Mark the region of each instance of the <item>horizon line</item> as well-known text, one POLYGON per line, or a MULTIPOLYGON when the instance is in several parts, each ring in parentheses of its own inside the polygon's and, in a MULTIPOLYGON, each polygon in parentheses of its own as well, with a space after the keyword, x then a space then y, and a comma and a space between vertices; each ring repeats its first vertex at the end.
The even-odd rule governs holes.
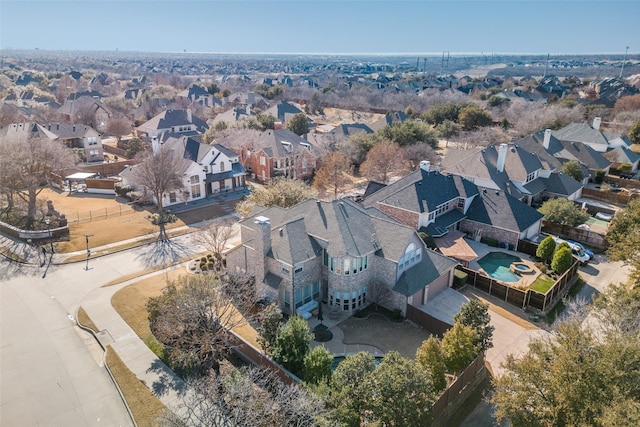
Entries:
MULTIPOLYGON (((606 55, 625 55, 625 52, 593 52, 587 53, 569 52, 565 53, 533 52, 526 53, 520 52, 486 52, 482 51, 478 52, 454 52, 450 51, 430 52, 274 52, 220 52, 190 51, 186 50, 180 51, 159 51, 137 50, 122 50, 118 49, 112 50, 59 49, 25 48, 20 48, 2 47, 0 52, 7 51, 17 51, 28 52, 32 51, 41 52, 85 52, 108 53, 136 53, 159 54, 184 54, 207 55, 272 55, 283 56, 288 55, 311 56, 358 56, 401 57, 405 56, 409 57, 422 56, 440 57, 446 54, 450 56, 535 56, 546 55, 553 56, 606 55)), ((631 53, 627 53, 627 56, 638 55, 631 53)))

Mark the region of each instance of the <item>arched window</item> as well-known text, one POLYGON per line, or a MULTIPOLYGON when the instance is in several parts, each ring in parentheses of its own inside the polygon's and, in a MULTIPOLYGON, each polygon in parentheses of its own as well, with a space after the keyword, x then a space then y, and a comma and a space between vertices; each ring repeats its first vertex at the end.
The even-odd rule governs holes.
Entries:
POLYGON ((421 248, 417 247, 414 243, 410 243, 407 247, 404 254, 400 259, 398 264, 398 268, 401 269, 406 267, 414 263, 420 259, 421 255, 421 248))

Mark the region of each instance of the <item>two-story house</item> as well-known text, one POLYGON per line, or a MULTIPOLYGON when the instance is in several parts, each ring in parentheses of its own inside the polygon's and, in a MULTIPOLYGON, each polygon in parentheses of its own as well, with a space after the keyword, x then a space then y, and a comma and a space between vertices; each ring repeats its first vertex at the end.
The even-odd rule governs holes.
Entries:
POLYGON ((374 302, 390 309, 400 309, 404 314, 408 305, 420 306, 451 285, 456 262, 427 248, 414 229, 401 224, 376 209, 366 209, 346 199, 329 202, 310 199, 288 209, 273 207, 262 210, 240 222, 242 243, 227 253, 227 265, 230 272, 247 273, 255 276, 258 295, 268 301, 276 301, 286 314, 296 312, 307 318, 320 299, 329 304, 333 312, 352 314, 374 302))
POLYGON ((90 126, 79 124, 54 123, 43 125, 43 127, 55 135, 57 140, 61 141, 70 148, 77 148, 82 149, 83 157, 83 161, 88 162, 100 162, 104 161, 104 155, 101 134, 90 126))
POLYGON ((306 179, 310 177, 318 166, 319 154, 315 146, 307 140, 286 129, 277 128, 277 129, 264 131, 257 137, 250 140, 234 142, 233 149, 239 154, 240 160, 247 171, 255 179, 260 182, 267 182, 276 177, 287 177, 297 179, 306 179))
POLYGON ((222 101, 210 93, 206 89, 201 86, 193 84, 188 88, 180 92, 176 96, 176 100, 177 102, 181 101, 187 103, 193 103, 198 104, 204 107, 211 108, 217 106, 222 106, 222 101))
POLYGON ((162 134, 167 133, 177 136, 193 136, 205 133, 209 127, 205 121, 193 115, 191 109, 181 110, 173 110, 169 109, 158 114, 151 119, 136 128, 135 133, 138 138, 149 140, 153 138, 159 138, 162 134))
MULTIPOLYGON (((154 152, 158 152, 162 143, 164 149, 174 150, 182 160, 181 165, 183 180, 183 192, 173 191, 163 196, 163 206, 168 207, 181 203, 186 204, 223 192, 231 192, 245 190, 246 186, 245 179, 246 172, 240 162, 237 154, 230 150, 218 144, 210 145, 201 143, 189 137, 166 137, 161 141, 156 138, 152 143, 154 152)), ((120 174, 125 184, 132 185, 131 177, 137 164, 126 169, 120 174)))
MULTIPOLYGON (((444 174, 436 170, 431 171, 429 162, 423 161, 420 169, 391 184, 385 186, 377 185, 374 191, 367 192, 362 203, 367 208, 374 207, 400 222, 417 230, 423 231, 436 238, 444 236, 453 231, 458 231, 477 240, 483 237, 489 237, 502 243, 515 247, 520 239, 529 238, 540 232, 542 215, 534 209, 501 189, 481 187, 460 175, 444 174)), ((464 247, 464 242, 460 239, 460 244, 464 247)))
MULTIPOLYGON (((479 147, 470 150, 454 149, 448 149, 442 161, 441 166, 443 173, 461 176, 481 187, 505 192, 528 204, 548 197, 563 197, 573 201, 581 196, 583 184, 561 172, 562 162, 551 153, 547 152, 544 144, 536 144, 534 139, 526 138, 513 144, 500 144, 499 146, 479 147)), ((547 133, 547 140, 551 134, 547 133)))

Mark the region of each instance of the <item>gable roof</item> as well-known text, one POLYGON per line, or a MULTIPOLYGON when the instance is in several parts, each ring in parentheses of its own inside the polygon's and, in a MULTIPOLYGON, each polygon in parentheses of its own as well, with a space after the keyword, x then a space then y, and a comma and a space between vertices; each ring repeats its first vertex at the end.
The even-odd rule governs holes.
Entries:
POLYGON ((263 149, 270 157, 277 158, 287 157, 299 152, 302 150, 307 150, 307 146, 313 150, 316 148, 306 140, 288 129, 280 129, 276 130, 268 130, 262 133, 258 139, 254 142, 254 149, 263 149))
POLYGON ((206 122, 194 115, 191 116, 191 122, 188 117, 189 113, 187 110, 173 110, 169 109, 158 114, 138 127, 144 130, 148 130, 152 129, 156 130, 163 129, 169 129, 173 127, 194 124, 196 127, 197 131, 203 133, 209 128, 206 122))
POLYGON ((404 112, 400 111, 395 111, 397 112, 392 112, 385 114, 386 115, 369 126, 375 131, 379 130, 387 126, 391 126, 397 123, 400 124, 410 119, 404 112))
POLYGON ((382 188, 366 197, 363 202, 365 207, 372 206, 377 203, 381 203, 420 213, 434 211, 440 205, 458 197, 468 198, 477 194, 477 187, 469 181, 457 175, 445 175, 435 171, 426 171, 420 168, 399 180, 382 188))
POLYGON ((608 147, 609 143, 603 132, 594 128, 588 124, 583 122, 584 123, 572 123, 561 129, 556 131, 552 131, 553 135, 558 139, 562 141, 577 142, 585 144, 601 145, 607 147, 608 147))
POLYGON ((495 227, 518 232, 524 231, 533 225, 544 217, 538 211, 503 191, 483 188, 480 193, 480 197, 476 197, 473 201, 466 214, 468 219, 495 227))
POLYGON ((289 116, 297 114, 302 113, 302 110, 286 101, 280 101, 279 103, 271 107, 264 111, 264 114, 268 115, 270 114, 278 119, 279 121, 286 122, 289 116))
POLYGON ((427 249, 423 251, 423 256, 419 263, 404 271, 393 288, 393 290, 406 296, 411 296, 422 289, 427 285, 432 282, 458 264, 458 262, 451 259, 430 249, 427 249))
POLYGON ((621 164, 624 163, 628 163, 632 165, 640 159, 640 155, 637 153, 629 149, 622 146, 619 146, 603 154, 605 158, 613 163, 617 163, 621 164))
MULTIPOLYGON (((370 215, 366 210, 347 199, 340 199, 327 202, 310 199, 286 210, 276 206, 254 212, 270 219, 272 232, 278 233, 277 240, 281 229, 284 235, 294 237, 288 240, 286 248, 280 243, 273 255, 282 256, 293 261, 305 256, 314 246, 301 236, 302 230, 318 244, 325 248, 330 256, 336 257, 345 255, 360 256, 373 253, 381 250, 386 258, 396 261, 400 258, 410 237, 416 231, 390 219, 370 215), (294 255, 299 252, 303 255, 294 255)), ((255 230, 254 215, 240 223, 255 230)))
POLYGON ((549 178, 538 178, 544 181, 546 188, 546 190, 550 193, 566 196, 572 195, 578 191, 583 187, 583 185, 570 176, 561 172, 550 174, 549 178))

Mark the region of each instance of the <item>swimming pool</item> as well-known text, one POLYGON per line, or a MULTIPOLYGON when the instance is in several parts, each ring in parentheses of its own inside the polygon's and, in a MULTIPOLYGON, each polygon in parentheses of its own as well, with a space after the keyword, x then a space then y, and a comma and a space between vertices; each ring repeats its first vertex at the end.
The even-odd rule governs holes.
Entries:
POLYGON ((505 282, 516 282, 521 278, 511 272, 510 267, 513 262, 522 262, 522 259, 516 256, 500 252, 490 252, 481 259, 477 261, 487 274, 496 279, 505 282))

